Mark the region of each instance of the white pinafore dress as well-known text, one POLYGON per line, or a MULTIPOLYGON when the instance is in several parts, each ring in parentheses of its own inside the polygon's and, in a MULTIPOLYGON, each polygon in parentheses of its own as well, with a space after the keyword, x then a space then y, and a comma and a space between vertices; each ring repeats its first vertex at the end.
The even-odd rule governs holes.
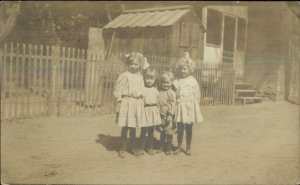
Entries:
POLYGON ((177 103, 176 102, 177 105, 175 117, 175 121, 178 122, 187 124, 198 123, 203 121, 203 117, 200 110, 200 104, 199 106, 201 96, 200 91, 199 85, 196 79, 192 76, 188 76, 188 77, 180 79, 176 79, 173 83, 176 89, 177 103))
POLYGON ((158 100, 159 92, 156 87, 151 87, 149 88, 145 87, 144 94, 144 102, 145 112, 147 123, 148 124, 142 125, 141 126, 141 127, 145 127, 154 126, 162 124, 162 123, 158 106, 158 100))
POLYGON ((143 95, 144 91, 144 85, 143 76, 139 73, 131 73, 127 71, 118 76, 115 88, 114 95, 116 99, 119 104, 119 107, 117 111, 119 114, 117 122, 118 126, 123 127, 139 128, 143 125, 147 124, 147 122, 145 114, 144 101, 143 97, 138 96, 143 95))

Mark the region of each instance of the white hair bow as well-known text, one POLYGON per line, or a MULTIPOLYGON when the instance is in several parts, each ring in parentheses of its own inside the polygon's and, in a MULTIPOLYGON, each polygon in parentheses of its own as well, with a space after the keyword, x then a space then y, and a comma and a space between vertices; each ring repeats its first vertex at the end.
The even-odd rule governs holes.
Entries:
POLYGON ((150 66, 148 62, 147 63, 147 58, 144 57, 143 69, 146 69, 150 66))

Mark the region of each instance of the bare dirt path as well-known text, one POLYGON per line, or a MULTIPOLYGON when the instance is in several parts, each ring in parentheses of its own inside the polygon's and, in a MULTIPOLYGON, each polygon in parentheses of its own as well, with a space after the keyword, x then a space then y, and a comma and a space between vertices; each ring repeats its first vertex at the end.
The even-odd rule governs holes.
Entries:
MULTIPOLYGON (((146 155, 138 158, 128 154, 126 159, 120 159, 117 154, 118 138, 120 130, 114 123, 114 118, 111 114, 107 116, 48 118, 38 118, 14 122, 3 122, 1 130, 1 177, 3 183, 60 183, 65 184, 69 183, 104 184, 195 184, 294 184, 300 180, 299 159, 299 111, 297 106, 286 102, 264 102, 266 103, 243 106, 203 108, 205 122, 194 126, 192 149, 193 154, 189 157, 182 154, 175 156, 167 156, 163 154, 157 154, 153 156, 146 155)), ((176 138, 172 144, 176 145, 176 138)))

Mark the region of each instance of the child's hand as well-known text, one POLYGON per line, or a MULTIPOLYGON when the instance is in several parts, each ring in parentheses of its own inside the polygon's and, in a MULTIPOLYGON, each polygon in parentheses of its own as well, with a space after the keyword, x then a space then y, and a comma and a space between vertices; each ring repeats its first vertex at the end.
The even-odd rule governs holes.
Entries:
POLYGON ((167 117, 167 122, 170 124, 174 123, 173 122, 173 116, 169 115, 167 117))

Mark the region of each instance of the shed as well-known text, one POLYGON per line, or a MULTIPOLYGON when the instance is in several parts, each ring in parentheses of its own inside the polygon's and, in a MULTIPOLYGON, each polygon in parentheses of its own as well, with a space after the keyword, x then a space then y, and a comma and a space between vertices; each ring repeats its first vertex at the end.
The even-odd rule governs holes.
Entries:
POLYGON ((105 41, 105 48, 113 53, 118 52, 127 53, 133 51, 137 51, 147 55, 166 56, 173 56, 177 57, 182 56, 185 51, 189 51, 190 55, 194 58, 201 59, 203 58, 203 38, 205 30, 201 23, 201 20, 191 6, 171 6, 173 7, 168 7, 145 9, 134 9, 125 11, 113 20, 103 27, 103 37, 105 41))

